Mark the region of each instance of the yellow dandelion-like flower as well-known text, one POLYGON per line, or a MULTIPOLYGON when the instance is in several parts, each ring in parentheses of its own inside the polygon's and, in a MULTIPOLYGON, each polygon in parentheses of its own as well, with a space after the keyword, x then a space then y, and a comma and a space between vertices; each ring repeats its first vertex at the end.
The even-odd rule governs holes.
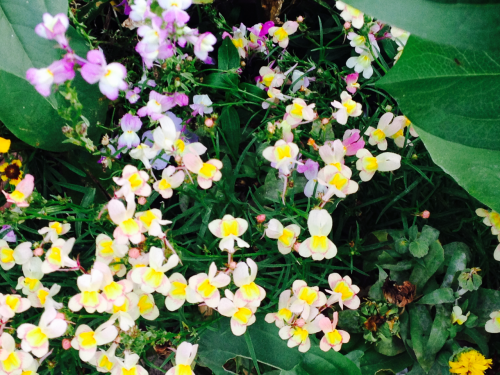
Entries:
POLYGON ((492 363, 492 359, 486 359, 482 354, 475 350, 471 349, 471 350, 462 352, 455 357, 455 361, 449 361, 450 373, 456 374, 469 375, 484 375, 484 373, 487 369, 491 368, 492 363))

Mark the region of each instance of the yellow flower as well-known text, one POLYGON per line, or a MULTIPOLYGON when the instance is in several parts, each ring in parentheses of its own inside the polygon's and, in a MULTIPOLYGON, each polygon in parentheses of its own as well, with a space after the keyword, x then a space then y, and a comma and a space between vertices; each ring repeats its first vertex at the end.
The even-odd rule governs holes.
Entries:
MULTIPOLYGON (((20 160, 15 159, 8 163, 4 163, 0 166, 0 170, 1 178, 4 182, 10 180, 10 183, 15 186, 22 180, 23 174, 21 170, 22 164, 20 160)), ((1 142, 0 145, 1 148, 1 142)))
POLYGON ((483 375, 485 371, 491 367, 492 363, 492 359, 486 359, 482 354, 475 350, 472 349, 462 352, 455 356, 455 361, 449 361, 450 373, 456 374, 471 375, 483 375))
POLYGON ((11 140, 10 140, 0 137, 0 153, 6 153, 9 151, 11 144, 11 140))

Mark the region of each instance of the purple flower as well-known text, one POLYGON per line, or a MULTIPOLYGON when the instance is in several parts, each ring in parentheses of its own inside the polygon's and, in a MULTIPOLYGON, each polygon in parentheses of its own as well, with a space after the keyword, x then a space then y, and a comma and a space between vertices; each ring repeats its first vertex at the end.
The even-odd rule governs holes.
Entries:
POLYGON ((156 83, 154 80, 148 80, 146 83, 147 85, 154 88, 154 86, 155 88, 157 84, 156 83))
POLYGON ((139 92, 140 94, 141 90, 139 87, 136 87, 132 90, 128 90, 126 93, 126 98, 130 103, 134 104, 138 101, 140 97, 139 92))
POLYGON ((119 4, 116 6, 124 6, 124 14, 128 16, 132 10, 128 2, 128 0, 124 0, 119 4))
POLYGON ((201 60, 205 62, 208 58, 208 53, 214 50, 213 45, 218 41, 213 34, 209 32, 207 32, 200 35, 194 45, 194 52, 196 56, 201 60))
POLYGON ((3 236, 3 238, 0 238, 7 242, 15 243, 17 240, 17 238, 15 234, 10 225, 3 225, 0 231, 0 236, 3 236))
POLYGON ((55 39, 60 45, 64 49, 68 49, 68 42, 65 35, 67 29, 69 25, 69 21, 66 15, 61 13, 57 14, 53 17, 48 13, 43 13, 43 23, 38 24, 35 28, 35 33, 41 37, 50 40, 55 39))
POLYGON ((178 27, 182 27, 187 24, 190 18, 187 12, 177 7, 172 7, 161 14, 165 22, 169 24, 174 24, 178 27))
POLYGON ((74 66, 74 62, 69 58, 66 57, 61 60, 55 61, 47 68, 38 69, 30 68, 26 73, 26 78, 35 88, 40 94, 46 97, 50 95, 52 85, 64 83, 67 80, 71 80, 75 77, 74 66))
POLYGON ((317 179, 319 167, 319 163, 316 162, 310 159, 309 159, 302 165, 298 165, 297 170, 300 173, 304 173, 304 175, 308 180, 308 181, 304 188, 304 193, 307 197, 311 197, 314 193, 314 189, 316 188, 316 192, 315 196, 316 198, 324 194, 327 190, 327 186, 322 186, 324 185, 317 184, 317 179))
POLYGON ((173 95, 173 100, 176 105, 180 106, 184 106, 188 105, 189 101, 189 97, 186 94, 182 93, 175 92, 173 95))
POLYGON ((99 89, 109 100, 116 100, 119 94, 119 90, 125 90, 129 87, 124 80, 127 76, 127 72, 124 66, 119 63, 113 63, 107 64, 103 53, 101 49, 89 51, 87 54, 88 63, 85 63, 81 70, 81 75, 89 84, 93 84, 99 82, 99 89))
POLYGON ((139 117, 144 117, 149 115, 153 120, 158 120, 163 116, 163 112, 167 111, 175 106, 175 104, 172 96, 166 96, 162 95, 155 91, 151 91, 149 95, 149 100, 146 106, 139 109, 137 113, 139 117))
POLYGON ((310 159, 307 159, 305 163, 301 165, 299 164, 297 167, 297 171, 300 173, 304 173, 305 177, 309 180, 316 177, 318 173, 319 167, 319 163, 314 161, 310 159))
POLYGON ((142 123, 139 117, 126 113, 120 121, 121 128, 123 133, 118 140, 118 148, 120 149, 126 146, 129 149, 133 147, 137 147, 140 143, 140 137, 135 133, 141 129, 142 123))
POLYGON ((145 64, 148 68, 152 68, 153 62, 159 59, 165 59, 174 55, 174 47, 170 42, 166 40, 167 35, 167 31, 161 28, 163 21, 160 17, 156 16, 152 18, 151 26, 146 25, 139 27, 138 32, 137 30, 138 35, 142 37, 141 41, 136 45, 136 50, 141 56, 145 64))
POLYGON ((364 140, 360 135, 360 130, 356 129, 347 129, 344 135, 342 143, 346 151, 346 156, 351 156, 356 154, 358 150, 364 148, 365 144, 364 140))

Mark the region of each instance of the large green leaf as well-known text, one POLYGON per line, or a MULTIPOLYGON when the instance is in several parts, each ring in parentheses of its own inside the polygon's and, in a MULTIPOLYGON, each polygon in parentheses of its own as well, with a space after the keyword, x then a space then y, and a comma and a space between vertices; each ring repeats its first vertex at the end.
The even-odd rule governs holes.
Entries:
MULTIPOLYGON (((263 315, 257 315, 257 322, 247 329, 258 361, 269 365, 280 371, 276 374, 285 375, 309 375, 324 374, 339 375, 343 374, 356 375, 361 375, 361 371, 353 362, 343 355, 332 350, 326 353, 320 350, 317 344, 313 342, 310 350, 302 355, 297 348, 288 348, 287 343, 278 336, 278 328, 273 324, 265 323, 263 315)), ((216 331, 208 330, 201 336, 198 353, 201 365, 209 367, 216 375, 230 374, 223 367, 228 360, 238 356, 251 359, 251 355, 244 337, 236 337, 231 332, 229 319, 224 318, 219 321, 219 328, 215 324, 216 331)))
POLYGON ((432 41, 461 48, 468 48, 478 50, 495 50, 500 51, 500 45, 498 41, 500 37, 500 3, 496 0, 404 0, 346 0, 347 3, 380 20, 409 31, 414 34, 432 41))
POLYGON ((409 281, 417 287, 417 294, 421 291, 427 282, 438 269, 444 261, 444 251, 442 247, 438 241, 436 241, 430 245, 429 253, 424 257, 420 263, 415 266, 410 276, 409 281))
MULTIPOLYGON (((63 56, 63 50, 55 48, 56 42, 52 40, 46 40, 37 36, 34 31, 35 26, 42 21, 42 15, 46 12, 53 14, 60 13, 66 14, 68 10, 68 2, 64 0, 32 0, 28 1, 8 0, 0 0, 0 45, 3 51, 0 61, 0 120, 19 138, 32 146, 54 151, 61 151, 69 149, 71 145, 61 143, 65 138, 61 131, 66 122, 59 117, 57 109, 67 104, 59 93, 54 94, 47 98, 42 97, 25 78, 26 72, 31 67, 39 68, 46 67, 63 56)), ((103 118, 107 107, 106 102, 98 99, 102 96, 96 86, 90 86, 79 77, 73 83, 78 90, 80 100, 84 106, 84 114, 89 120, 92 125, 103 118)), ((74 28, 69 28, 68 34, 72 48, 80 55, 85 56, 88 50, 82 38, 78 36, 74 28)))
MULTIPOLYGON (((399 372, 412 365, 414 361, 407 352, 394 356, 390 357, 379 353, 373 349, 367 351, 361 359, 361 371, 363 375, 374 375, 378 372, 382 370, 391 370, 395 373, 399 372)), ((346 375, 350 375, 348 372, 346 375)))
POLYGON ((232 42, 232 38, 226 37, 223 41, 221 46, 218 51, 218 68, 221 70, 226 70, 236 69, 240 67, 240 59, 239 54, 237 49, 232 42))
POLYGON ((238 155, 238 150, 241 138, 240 121, 238 113, 234 107, 229 106, 223 108, 220 118, 221 123, 223 132, 228 145, 232 152, 235 157, 238 155))
POLYGON ((435 162, 451 175, 472 195, 494 209, 500 210, 500 197, 494 191, 500 180, 500 145, 497 141, 500 137, 500 109, 496 94, 500 88, 500 52, 460 50, 456 48, 441 45, 411 36, 401 58, 391 71, 378 82, 377 86, 384 89, 396 98, 402 111, 416 126, 418 131, 435 162))

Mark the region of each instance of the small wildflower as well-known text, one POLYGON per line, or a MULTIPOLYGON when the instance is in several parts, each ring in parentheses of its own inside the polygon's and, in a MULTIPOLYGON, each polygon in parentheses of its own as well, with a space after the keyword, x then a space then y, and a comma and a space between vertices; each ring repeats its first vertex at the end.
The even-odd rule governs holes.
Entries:
POLYGON ((401 127, 400 122, 393 121, 394 115, 391 113, 385 113, 380 119, 378 124, 377 129, 370 126, 368 128, 364 134, 369 136, 369 141, 367 142, 371 145, 377 145, 380 151, 385 151, 387 148, 387 142, 386 137, 389 137, 395 134, 401 127))
POLYGON ((9 181, 9 183, 15 186, 21 182, 23 174, 22 169, 21 171, 22 166, 22 162, 16 158, 9 163, 3 163, 0 167, 0 173, 2 181, 9 181))
POLYGON ((331 294, 327 302, 328 305, 338 302, 340 307, 343 309, 344 305, 345 306, 353 310, 357 309, 360 305, 360 299, 357 295, 360 290, 358 286, 352 284, 352 279, 348 276, 341 277, 339 273, 333 273, 329 275, 328 282, 331 290, 327 290, 327 293, 331 294))
POLYGON ((359 117, 362 113, 362 105, 352 100, 352 96, 347 93, 348 92, 343 91, 340 96, 342 102, 334 101, 330 104, 335 108, 339 110, 333 115, 339 124, 345 125, 349 117, 359 117))
POLYGON ((192 375, 193 373, 191 367, 193 361, 197 354, 198 346, 187 342, 182 342, 177 348, 175 359, 175 363, 176 365, 169 370, 167 372, 165 375, 192 375))
POLYGON ((292 302, 291 295, 291 290, 287 289, 280 294, 278 308, 278 312, 274 313, 270 313, 266 315, 265 320, 268 323, 274 323, 279 328, 285 327, 285 324, 290 324, 293 319, 293 314, 290 308, 291 300, 292 302))
POLYGON ((285 48, 289 45, 289 35, 293 34, 297 31, 298 27, 298 23, 294 21, 286 21, 282 27, 271 27, 269 30, 269 35, 273 37, 273 42, 278 43, 280 47, 285 48))
POLYGON ((233 293, 227 289, 225 291, 225 298, 221 298, 218 308, 220 314, 231 318, 230 324, 232 332, 235 336, 240 336, 244 334, 248 326, 253 324, 257 320, 254 314, 256 310, 255 306, 248 305, 242 300, 236 299, 233 293))
POLYGON ((468 317, 470 314, 470 312, 469 312, 465 315, 463 315, 462 310, 459 306, 454 306, 452 312, 451 316, 451 320, 452 324, 458 323, 456 324, 461 325, 467 321, 468 317))
POLYGON ((363 26, 364 22, 364 14, 360 11, 352 6, 348 5, 341 1, 336 1, 335 7, 342 11, 340 15, 344 20, 351 23, 353 27, 359 29, 363 26))
POLYGON ((393 171, 400 168, 401 164, 401 156, 395 153, 385 152, 380 154, 375 157, 366 149, 362 149, 356 152, 356 156, 358 157, 358 161, 356 163, 356 168, 360 171, 359 175, 362 181, 367 181, 371 180, 374 175, 376 171, 385 172, 389 171, 393 171))
POLYGON ((333 321, 326 317, 320 320, 318 324, 325 335, 320 342, 320 349, 326 352, 332 349, 338 352, 341 348, 342 344, 348 343, 350 340, 350 336, 348 332, 341 330, 337 330, 336 328, 338 321, 338 313, 336 310, 333 314, 333 321))

